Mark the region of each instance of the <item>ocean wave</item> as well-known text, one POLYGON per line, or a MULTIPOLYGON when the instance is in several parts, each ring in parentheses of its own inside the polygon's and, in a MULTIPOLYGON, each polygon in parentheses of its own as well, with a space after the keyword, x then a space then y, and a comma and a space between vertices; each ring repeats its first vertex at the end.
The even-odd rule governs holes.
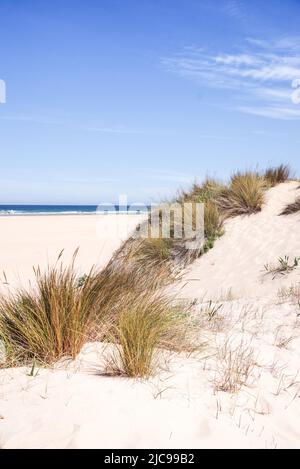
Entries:
POLYGON ((20 212, 13 210, 0 210, 0 215, 14 215, 19 213, 23 213, 21 212, 20 212))
POLYGON ((134 215, 139 214, 146 213, 146 211, 140 210, 124 210, 119 211, 107 210, 98 210, 92 211, 76 210, 48 211, 40 211, 22 210, 4 209, 0 209, 0 216, 35 216, 44 215, 42 216, 51 215, 109 215, 114 214, 125 215, 134 215))

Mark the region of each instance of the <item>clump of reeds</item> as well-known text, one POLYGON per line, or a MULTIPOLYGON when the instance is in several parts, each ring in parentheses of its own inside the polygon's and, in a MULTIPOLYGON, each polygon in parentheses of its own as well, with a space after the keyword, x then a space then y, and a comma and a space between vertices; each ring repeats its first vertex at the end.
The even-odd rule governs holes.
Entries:
POLYGON ((221 211, 226 217, 232 217, 240 215, 252 214, 261 211, 264 201, 266 186, 265 180, 255 172, 247 172, 245 173, 237 173, 232 176, 229 186, 220 193, 218 197, 218 204, 221 211))
POLYGON ((178 321, 179 317, 169 299, 157 295, 158 287, 165 284, 167 275, 162 266, 156 269, 156 275, 143 276, 137 265, 135 258, 129 250, 123 257, 113 258, 105 268, 98 272, 93 270, 87 275, 78 277, 74 267, 75 253, 73 262, 67 267, 57 263, 43 274, 38 267, 35 271, 36 283, 30 291, 22 289, 7 296, 0 297, 0 321, 1 363, 5 366, 38 363, 46 365, 52 364, 62 358, 75 358, 86 342, 95 341, 114 342, 120 353, 122 373, 129 376, 150 374, 155 365, 154 358, 158 344, 170 348, 184 343, 184 338, 178 321))
POLYGON ((177 310, 171 306, 170 299, 161 297, 151 297, 146 293, 137 300, 124 305, 121 310, 116 322, 111 329, 112 341, 115 345, 113 349, 106 359, 106 373, 126 376, 131 377, 147 377, 152 374, 157 367, 162 349, 172 350, 184 347, 185 342, 185 329, 183 326, 182 318, 177 314, 177 310))
POLYGON ((22 289, 8 296, 0 298, 0 339, 4 345, 7 364, 11 361, 25 363, 33 359, 43 363, 51 363, 65 356, 74 358, 88 338, 95 318, 95 292, 91 284, 91 276, 79 287, 73 264, 69 267, 55 266, 43 274, 39 269, 35 269, 36 285, 30 292, 22 289))
POLYGON ((287 165, 282 164, 277 167, 273 167, 267 168, 267 169, 264 174, 264 178, 271 187, 273 187, 277 185, 278 184, 286 182, 290 177, 291 175, 291 171, 289 166, 287 165))
POLYGON ((216 199, 223 186, 213 179, 206 179, 203 184, 194 183, 189 191, 182 191, 173 202, 167 203, 157 208, 157 215, 155 224, 151 217, 145 222, 149 228, 143 231, 149 233, 148 239, 141 240, 139 244, 135 243, 138 247, 136 253, 141 263, 147 262, 147 266, 156 265, 161 265, 162 262, 172 270, 176 264, 185 265, 192 261, 211 248, 218 237, 222 235, 222 226, 223 220, 216 199), (203 228, 203 224, 197 227, 197 204, 203 204, 204 208, 204 238, 197 242, 200 238, 199 234, 199 230, 203 228), (163 233, 162 226, 165 214, 169 209, 170 213, 170 229, 168 233, 163 233), (189 233, 186 232, 186 222, 188 218, 189 233), (196 241, 195 248, 190 249, 190 244, 196 241), (152 237, 153 229, 155 229, 156 235, 152 237), (177 215, 173 215, 175 210, 177 215))

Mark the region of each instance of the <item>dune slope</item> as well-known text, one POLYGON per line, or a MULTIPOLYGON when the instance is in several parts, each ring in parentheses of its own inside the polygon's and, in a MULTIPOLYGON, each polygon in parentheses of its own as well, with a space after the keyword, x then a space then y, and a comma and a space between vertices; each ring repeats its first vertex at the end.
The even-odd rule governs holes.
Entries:
POLYGON ((292 264, 295 257, 300 255, 300 213, 287 216, 279 216, 284 207, 295 200, 296 196, 300 196, 299 183, 295 182, 288 182, 277 186, 268 191, 266 195, 266 202, 261 212, 253 215, 233 218, 225 223, 225 234, 216 243, 214 248, 204 256, 193 263, 184 276, 180 288, 181 297, 196 298, 202 297, 215 298, 226 295, 230 290, 234 297, 252 298, 259 297, 274 297, 280 287, 287 286, 300 281, 300 267, 287 275, 278 275, 273 279, 274 275, 266 275, 265 264, 278 264, 278 257, 289 256, 292 264))

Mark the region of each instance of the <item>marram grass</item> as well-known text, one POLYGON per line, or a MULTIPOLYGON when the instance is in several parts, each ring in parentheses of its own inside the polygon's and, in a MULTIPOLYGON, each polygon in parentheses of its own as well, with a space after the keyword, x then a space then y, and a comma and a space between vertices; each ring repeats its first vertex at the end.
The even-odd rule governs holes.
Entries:
POLYGON ((65 356, 75 358, 88 337, 95 317, 95 293, 88 278, 80 288, 73 266, 64 268, 63 266, 50 268, 43 275, 38 268, 35 272, 36 286, 31 291, 21 290, 6 297, 0 297, 0 338, 5 348, 7 361, 13 361, 17 363, 25 363, 33 359, 44 364, 49 364, 65 356))
POLYGON ((230 185, 220 193, 217 200, 220 211, 227 217, 232 217, 240 215, 252 214, 261 211, 265 199, 266 181, 255 172, 247 172, 242 174, 238 173, 234 174, 231 179, 230 185))
POLYGON ((264 178, 271 187, 273 187, 277 185, 278 184, 286 182, 290 177, 291 175, 291 171, 289 166, 287 165, 282 164, 277 167, 271 167, 266 170, 264 174, 264 178))

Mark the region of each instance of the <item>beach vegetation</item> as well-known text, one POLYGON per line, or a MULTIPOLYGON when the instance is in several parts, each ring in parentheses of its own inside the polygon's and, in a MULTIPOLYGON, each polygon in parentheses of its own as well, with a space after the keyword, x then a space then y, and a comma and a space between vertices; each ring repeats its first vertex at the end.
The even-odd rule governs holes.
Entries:
POLYGON ((183 337, 178 341, 181 329, 181 318, 176 314, 176 310, 170 306, 170 300, 166 298, 158 297, 153 298, 146 294, 142 297, 124 306, 111 330, 112 340, 115 346, 107 357, 106 362, 106 372, 109 374, 120 375, 137 378, 138 377, 142 378, 147 377, 154 373, 159 363, 159 358, 163 349, 172 349, 179 346, 182 341, 183 337))
POLYGON ((277 167, 271 167, 267 168, 264 174, 264 178, 271 187, 273 187, 281 183, 288 181, 291 176, 291 171, 289 166, 287 165, 282 164, 277 167))
POLYGON ((267 274, 271 274, 273 275, 273 279, 277 277, 277 275, 285 275, 291 272, 296 269, 299 265, 300 259, 299 257, 294 257, 293 261, 291 261, 289 256, 285 255, 287 256, 281 257, 279 257, 276 265, 268 264, 267 263, 264 267, 267 273, 267 274))
POLYGON ((257 172, 250 172, 240 173, 238 172, 233 175, 228 186, 219 193, 217 200, 219 208, 224 217, 228 218, 243 215, 249 215, 261 211, 265 198, 266 182, 257 172))
POLYGON ((32 361, 49 364, 65 356, 73 358, 77 355, 87 339, 94 320, 95 310, 95 292, 89 279, 82 286, 78 286, 73 264, 69 267, 57 266, 48 269, 47 273, 41 273, 40 269, 35 270, 36 285, 30 290, 22 289, 0 298, 0 338, 5 347, 7 361, 26 363, 32 361))
POLYGON ((231 393, 237 393, 243 386, 247 386, 249 383, 249 379, 256 364, 253 347, 243 341, 234 346, 228 338, 219 348, 217 354, 217 367, 214 379, 214 387, 216 391, 219 391, 231 393))
POLYGON ((281 213, 280 215, 289 215, 300 212, 300 197, 297 197, 295 201, 295 202, 288 204, 281 213))

